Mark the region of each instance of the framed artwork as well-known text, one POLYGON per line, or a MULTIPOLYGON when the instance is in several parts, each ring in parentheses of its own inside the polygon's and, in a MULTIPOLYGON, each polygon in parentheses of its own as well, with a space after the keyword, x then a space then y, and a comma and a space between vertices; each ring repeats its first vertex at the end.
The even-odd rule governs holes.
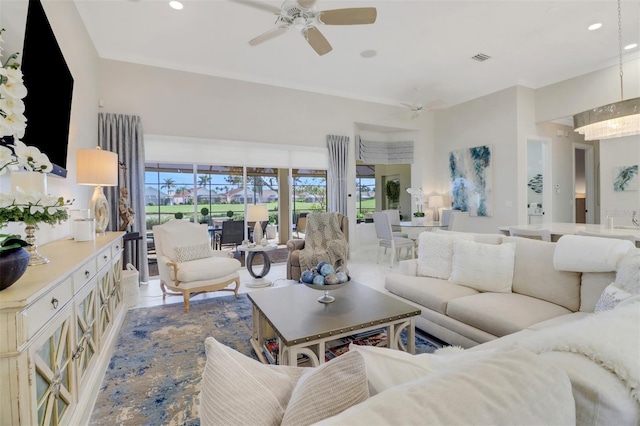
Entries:
POLYGON ((491 147, 486 145, 472 148, 458 150, 450 152, 449 159, 450 180, 453 206, 454 210, 468 211, 471 216, 484 216, 488 217, 492 215, 492 158, 491 147))
POLYGON ((627 191, 638 190, 640 186, 640 179, 638 175, 638 165, 633 165, 629 166, 624 166, 614 167, 613 172, 613 186, 614 191, 627 191))

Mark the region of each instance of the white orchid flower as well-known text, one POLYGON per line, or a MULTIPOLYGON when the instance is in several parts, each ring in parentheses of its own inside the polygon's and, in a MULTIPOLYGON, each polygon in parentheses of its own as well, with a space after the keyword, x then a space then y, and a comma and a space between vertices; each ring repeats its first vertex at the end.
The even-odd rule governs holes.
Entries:
POLYGON ((29 210, 30 214, 34 215, 37 213, 44 213, 45 209, 43 206, 37 205, 31 205, 29 210))
POLYGON ((4 135, 14 135, 19 131, 23 131, 26 127, 26 117, 22 114, 11 114, 4 117, 0 114, 0 127, 3 131, 4 135))
POLYGON ((7 74, 7 80, 4 84, 0 85, 0 95, 5 95, 10 97, 22 99, 27 95, 27 90, 22 81, 12 81, 8 80, 9 70, 5 73, 7 74))
POLYGON ((14 203, 14 198, 13 194, 7 193, 0 193, 0 208, 12 208, 14 203))
POLYGON ((46 154, 40 152, 40 153, 34 156, 33 166, 33 170, 38 172, 45 173, 52 171, 53 167, 46 154))
POLYGON ((8 67, 10 68, 6 68, 6 75, 8 82, 15 84, 20 83, 18 84, 23 84, 23 76, 22 72, 20 68, 8 67))
POLYGON ((24 102, 20 99, 11 98, 10 96, 6 98, 0 98, 0 109, 5 115, 18 114, 23 114, 25 110, 24 102))

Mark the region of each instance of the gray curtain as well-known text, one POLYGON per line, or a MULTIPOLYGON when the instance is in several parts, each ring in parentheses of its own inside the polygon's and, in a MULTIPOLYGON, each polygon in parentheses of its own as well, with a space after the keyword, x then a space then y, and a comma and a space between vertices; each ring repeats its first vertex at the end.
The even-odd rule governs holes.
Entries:
POLYGON ((360 136, 356 134, 356 145, 357 159, 370 164, 409 164, 413 163, 414 153, 414 141, 409 141, 385 142, 383 141, 368 141, 362 140, 360 136))
MULTIPOLYGON (((140 117, 120 114, 99 113, 99 125, 98 134, 99 146, 103 149, 117 153, 120 165, 119 178, 119 186, 104 188, 106 196, 111 206, 111 218, 109 226, 109 231, 117 231, 120 227, 121 221, 119 213, 119 205, 120 189, 124 187, 128 189, 130 206, 135 212, 133 225, 127 229, 132 232, 139 232, 142 238, 137 244, 140 258, 139 269, 141 282, 148 283, 149 273, 147 257, 145 203, 144 202, 144 178, 145 162, 143 132, 140 117)), ((129 250, 124 263, 131 262, 131 250, 129 250)))
POLYGON ((347 169, 349 137, 345 136, 331 135, 327 135, 327 139, 329 154, 328 193, 328 210, 338 212, 347 215, 347 169))

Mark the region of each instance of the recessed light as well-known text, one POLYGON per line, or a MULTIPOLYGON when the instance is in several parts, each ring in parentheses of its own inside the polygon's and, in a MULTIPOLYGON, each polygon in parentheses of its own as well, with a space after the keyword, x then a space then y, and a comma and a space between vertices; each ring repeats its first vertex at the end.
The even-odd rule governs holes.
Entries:
POLYGON ((625 50, 630 50, 635 48, 639 46, 638 45, 637 43, 633 43, 631 44, 630 44, 624 47, 625 50))
POLYGON ((366 58, 371 58, 376 56, 377 55, 377 51, 373 50, 365 50, 360 53, 361 57, 366 58))
POLYGON ((171 7, 176 10, 182 10, 184 6, 183 5, 181 2, 176 0, 173 0, 169 2, 170 7, 171 7))
POLYGON ((592 31, 595 30, 600 29, 602 27, 602 23, 598 22, 599 23, 595 23, 588 26, 588 30, 592 31))

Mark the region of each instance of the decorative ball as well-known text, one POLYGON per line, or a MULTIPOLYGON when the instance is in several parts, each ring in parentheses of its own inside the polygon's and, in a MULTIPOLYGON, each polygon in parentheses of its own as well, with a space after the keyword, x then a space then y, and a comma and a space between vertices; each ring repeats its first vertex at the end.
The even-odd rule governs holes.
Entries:
POLYGON ((339 284, 339 279, 335 273, 332 273, 325 276, 325 284, 328 285, 334 285, 339 284))
POLYGON ((321 275, 316 275, 313 279, 312 283, 315 285, 325 285, 325 277, 321 275))
POLYGON ((325 263, 319 270, 321 274, 322 275, 326 277, 327 275, 336 273, 333 267, 333 266, 327 263, 325 263))
POLYGON ((335 275, 338 279, 339 283, 344 283, 348 281, 349 279, 348 275, 344 272, 343 271, 339 271, 338 273, 337 271, 335 275))
POLYGON ((343 265, 340 265, 336 270, 336 272, 344 272, 347 276, 349 275, 349 271, 347 267, 343 265))
POLYGON ((313 283, 314 277, 317 275, 310 270, 306 270, 301 274, 301 278, 300 278, 302 282, 310 284, 313 283))
POLYGON ((322 267, 326 264, 328 263, 326 261, 322 261, 318 263, 317 267, 316 267, 319 272, 321 271, 322 267))

